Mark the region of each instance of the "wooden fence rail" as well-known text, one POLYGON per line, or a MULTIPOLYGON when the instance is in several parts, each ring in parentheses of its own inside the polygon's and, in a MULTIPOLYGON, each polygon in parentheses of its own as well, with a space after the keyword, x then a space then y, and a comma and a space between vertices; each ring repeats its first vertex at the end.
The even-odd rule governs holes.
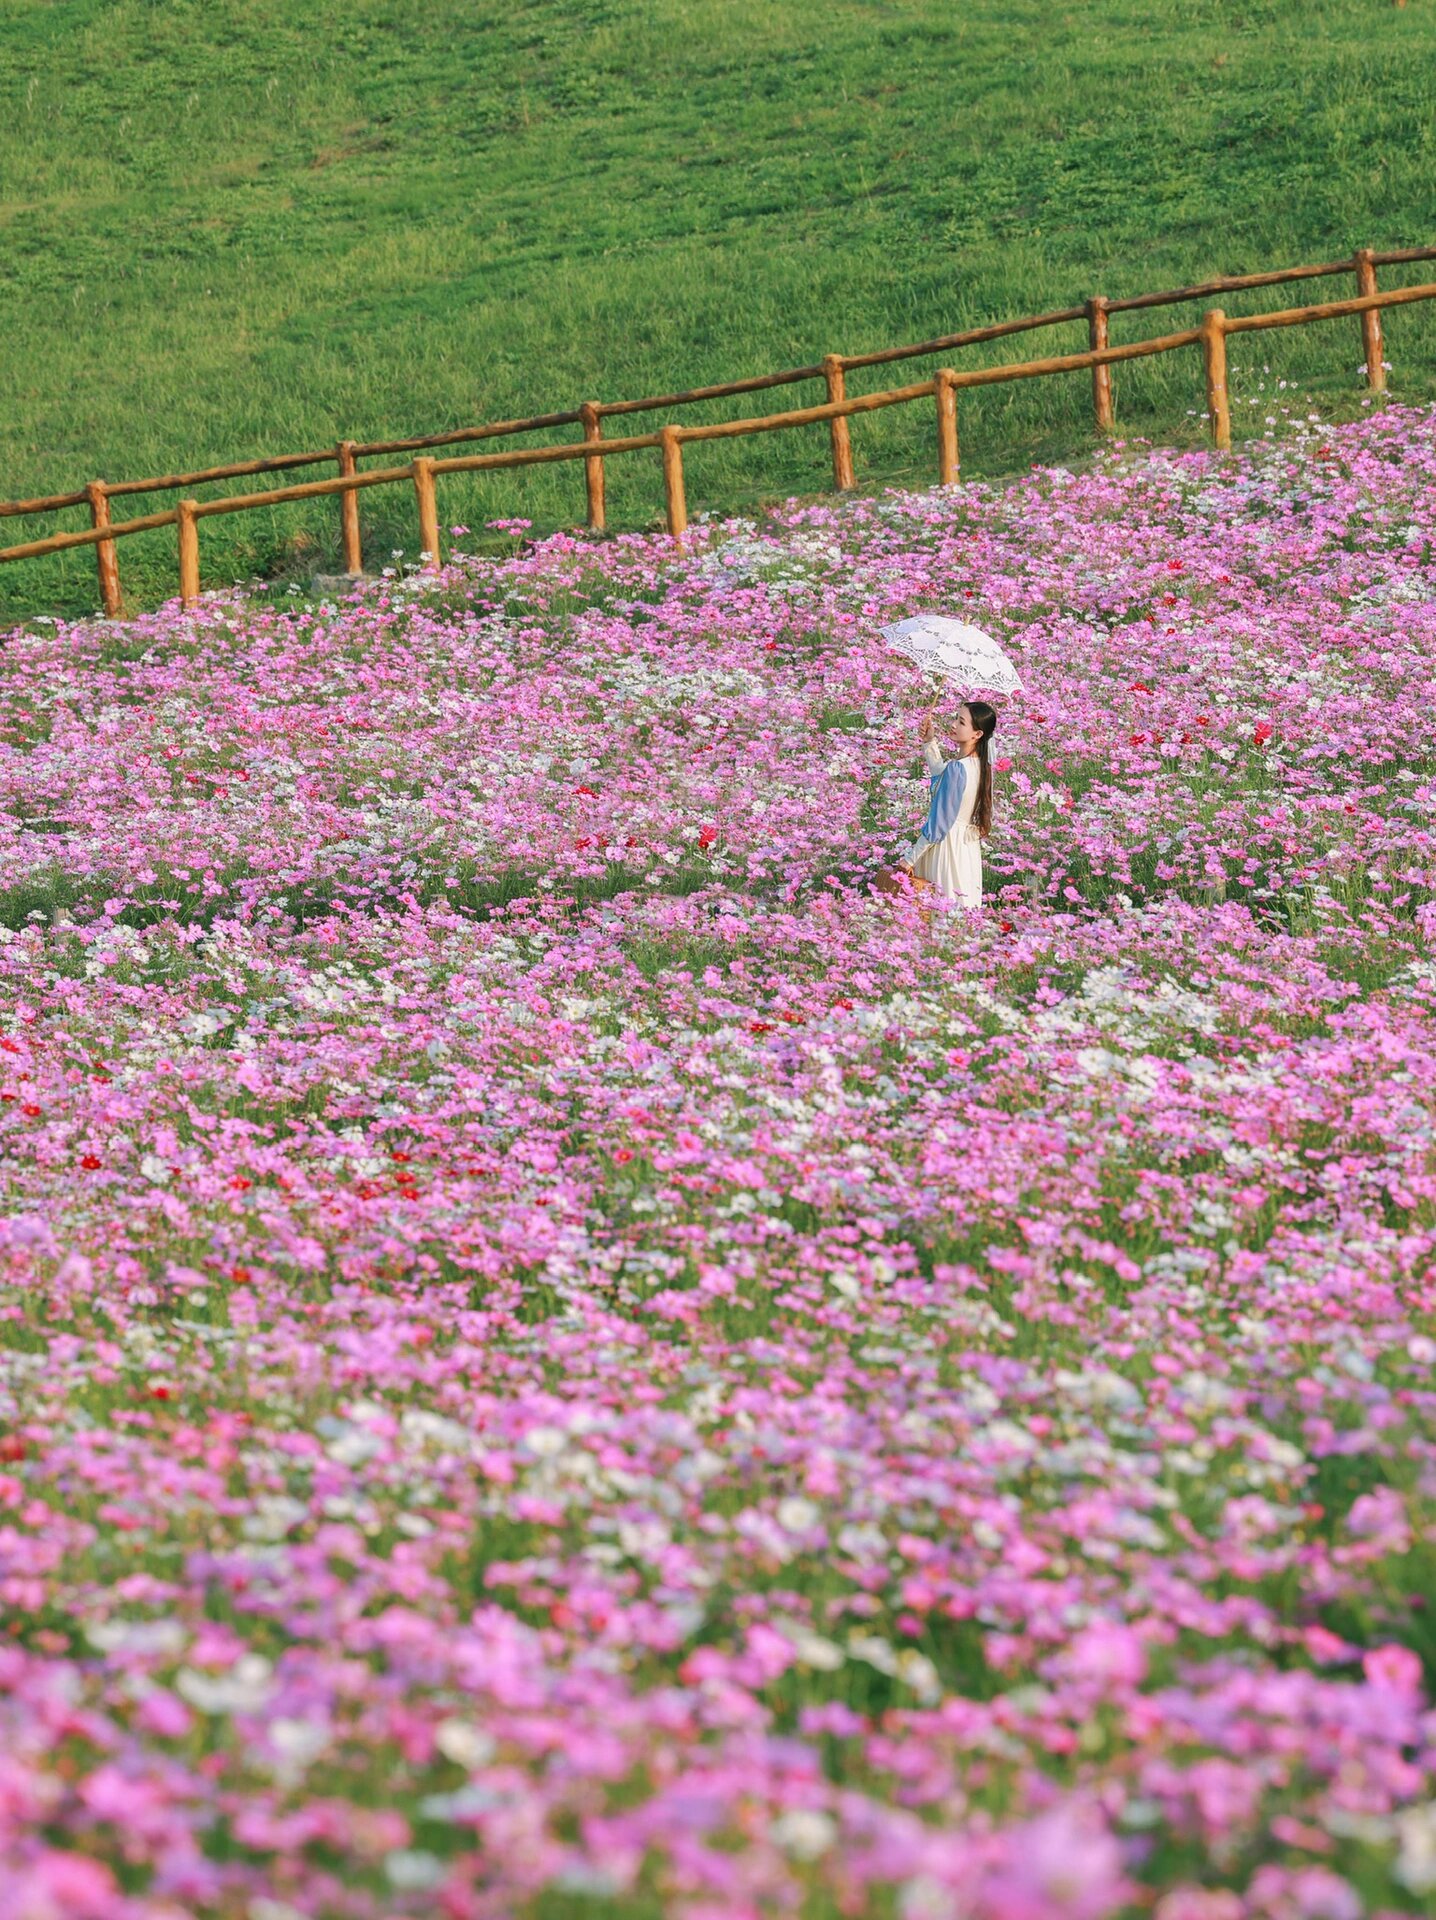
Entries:
POLYGON ((39 514, 87 504, 91 528, 53 535, 0 550, 0 562, 13 562, 85 546, 95 546, 103 608, 113 618, 122 608, 116 541, 164 526, 177 527, 181 603, 191 607, 199 597, 199 519, 338 494, 345 565, 354 574, 363 568, 358 492, 406 481, 415 487, 424 567, 441 564, 435 481, 441 475, 583 460, 589 527, 601 531, 605 523, 605 461, 611 456, 654 448, 660 450, 668 529, 680 541, 687 524, 682 453, 683 444, 828 424, 836 489, 855 485, 848 421, 857 414, 931 397, 936 403, 939 484, 954 484, 959 478, 957 395, 963 389, 1089 369, 1097 430, 1112 431, 1115 419, 1109 368, 1119 362, 1201 346, 1210 435, 1218 447, 1230 446, 1230 410, 1226 379, 1226 339, 1235 334, 1359 316, 1367 386, 1378 393, 1386 386, 1381 314, 1386 308, 1436 298, 1436 283, 1379 292, 1376 268, 1436 258, 1436 246, 1381 252, 1363 248, 1347 260, 1209 280, 1192 286, 1118 299, 1093 296, 1080 305, 859 355, 829 354, 814 365, 637 400, 585 403, 575 409, 398 440, 338 443, 337 447, 112 484, 98 479, 71 493, 0 503, 0 517, 39 514), (1109 341, 1110 315, 1342 273, 1356 275, 1358 297, 1257 315, 1228 317, 1222 308, 1208 309, 1200 326, 1115 347, 1109 341), (846 373, 1086 319, 1088 351, 965 371, 946 368, 914 385, 848 398, 846 373), (759 392, 816 378, 825 381, 826 403, 763 416, 605 439, 603 419, 759 392), (337 477, 202 501, 186 497, 168 510, 120 522, 111 520, 110 502, 116 498, 329 463, 337 463, 337 477), (569 425, 581 426, 584 438, 578 443, 435 459, 429 450, 569 425), (402 452, 415 454, 407 465, 359 470, 358 459, 402 452))

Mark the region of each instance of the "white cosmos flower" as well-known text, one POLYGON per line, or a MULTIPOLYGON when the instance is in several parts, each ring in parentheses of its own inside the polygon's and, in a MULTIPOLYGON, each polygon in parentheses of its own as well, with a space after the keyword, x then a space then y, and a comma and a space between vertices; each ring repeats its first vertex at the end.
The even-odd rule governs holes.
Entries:
POLYGON ((770 1839, 791 1857, 800 1861, 815 1861, 831 1848, 837 1837, 837 1826, 831 1816, 819 1810, 805 1809, 791 1809, 775 1819, 769 1830, 770 1839))
POLYGON ((801 1622, 784 1618, 774 1621, 775 1628, 792 1644, 799 1663, 816 1671, 836 1671, 844 1665, 846 1657, 842 1647, 814 1631, 801 1622))
POLYGON ((441 1721, 435 1731, 435 1745, 444 1758, 470 1771, 483 1767, 492 1759, 496 1746, 492 1737, 482 1729, 470 1722, 457 1717, 448 1717, 441 1721))
POLYGON ((1410 1891, 1420 1894, 1436 1890, 1436 1801, 1401 1810, 1394 1818, 1400 1851, 1395 1868, 1396 1878, 1410 1891))
POLYGON ((789 1496, 780 1501, 777 1508, 777 1520, 785 1531, 796 1534, 806 1532, 816 1524, 819 1518, 819 1509, 813 1502, 801 1496, 789 1496))
POLYGON ((175 1690, 200 1712, 213 1715, 256 1712, 265 1704, 271 1692, 272 1662, 259 1654, 246 1654, 226 1673, 214 1675, 186 1666, 176 1675, 175 1690))
POLYGON ((421 1891, 437 1887, 445 1877, 446 1869, 442 1860, 431 1852, 417 1849, 401 1849, 390 1852, 385 1858, 385 1873, 392 1887, 401 1891, 421 1891))

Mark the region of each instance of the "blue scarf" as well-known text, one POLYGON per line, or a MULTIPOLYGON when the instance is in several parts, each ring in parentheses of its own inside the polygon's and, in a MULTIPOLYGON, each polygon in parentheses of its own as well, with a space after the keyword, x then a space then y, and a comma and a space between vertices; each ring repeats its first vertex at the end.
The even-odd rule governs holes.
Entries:
POLYGON ((964 763, 959 760, 947 761, 941 772, 930 777, 931 802, 927 819, 920 830, 922 838, 932 845, 938 844, 947 834, 957 820, 965 794, 967 776, 964 763))

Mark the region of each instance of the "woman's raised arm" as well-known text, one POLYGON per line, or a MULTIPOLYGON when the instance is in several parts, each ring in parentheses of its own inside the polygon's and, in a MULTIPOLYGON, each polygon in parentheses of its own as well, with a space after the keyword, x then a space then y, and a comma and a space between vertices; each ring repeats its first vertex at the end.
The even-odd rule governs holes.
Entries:
POLYGON ((918 729, 918 739, 921 746, 925 767, 930 776, 935 777, 942 772, 946 763, 940 747, 935 739, 932 715, 930 711, 923 718, 918 729))

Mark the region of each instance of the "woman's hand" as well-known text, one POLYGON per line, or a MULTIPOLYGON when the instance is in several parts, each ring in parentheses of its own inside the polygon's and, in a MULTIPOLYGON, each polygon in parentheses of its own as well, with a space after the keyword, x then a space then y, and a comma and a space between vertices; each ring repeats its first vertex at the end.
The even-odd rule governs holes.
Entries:
POLYGON ((918 733, 919 744, 925 744, 933 738, 934 728, 931 712, 925 714, 919 726, 918 733))

